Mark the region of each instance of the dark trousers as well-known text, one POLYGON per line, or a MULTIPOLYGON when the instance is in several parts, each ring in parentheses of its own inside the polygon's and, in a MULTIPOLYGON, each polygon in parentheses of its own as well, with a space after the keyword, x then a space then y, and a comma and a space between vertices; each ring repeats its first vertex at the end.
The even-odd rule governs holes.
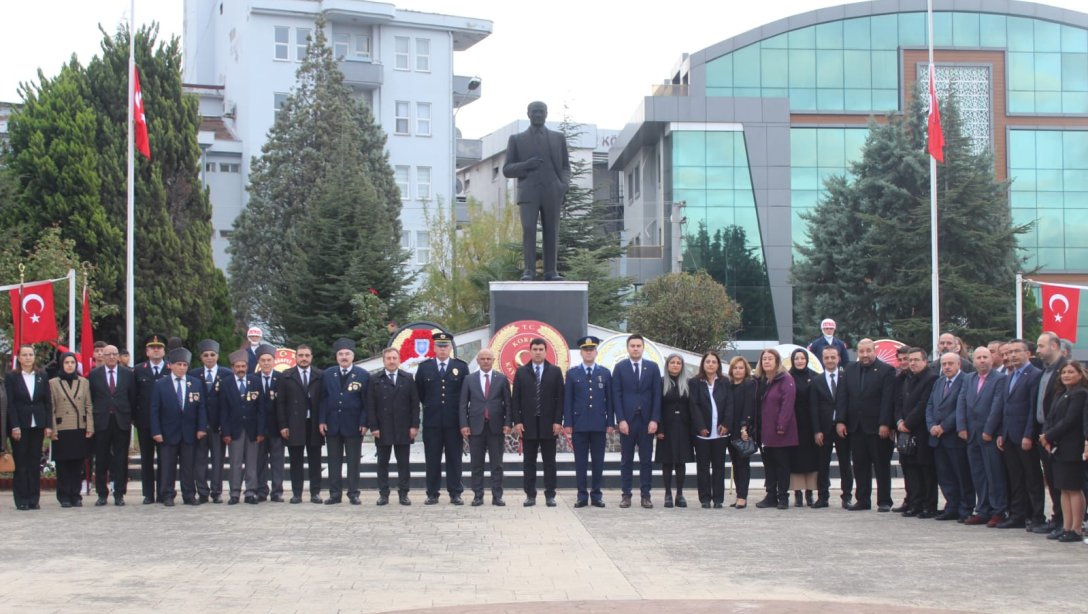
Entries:
POLYGON ((260 445, 258 452, 258 497, 271 495, 276 496, 282 496, 284 475, 285 457, 285 441, 278 432, 272 435, 266 436, 265 440, 260 445))
POLYGON ((1053 521, 1056 526, 1064 526, 1063 517, 1063 513, 1061 507, 1061 490, 1055 487, 1054 483, 1053 468, 1053 459, 1052 455, 1044 450, 1040 454, 1046 487, 1049 493, 1053 510, 1053 521))
POLYGON ((471 487, 476 498, 482 498, 485 454, 490 462, 491 491, 493 497, 501 498, 503 494, 503 458, 505 438, 502 432, 496 434, 492 432, 486 423, 483 431, 478 435, 470 435, 469 440, 471 471, 471 487))
POLYGON ((377 478, 379 494, 387 497, 390 491, 389 482, 389 466, 391 454, 395 455, 397 470, 397 490, 400 495, 406 495, 409 491, 410 475, 409 444, 396 444, 392 445, 377 445, 377 478))
POLYGON ((927 511, 936 513, 938 502, 937 494, 938 490, 937 472, 934 465, 930 463, 901 462, 901 467, 903 472, 907 495, 907 508, 917 512, 927 511))
POLYGON ((959 518, 966 518, 974 512, 975 495, 969 469, 965 447, 951 447, 939 446, 934 449, 937 472, 937 479, 946 502, 945 513, 956 513, 959 518))
POLYGON ((736 452, 732 446, 727 446, 729 453, 729 457, 733 481, 736 491, 737 498, 742 499, 747 499, 748 495, 751 472, 750 463, 751 457, 742 457, 736 452))
POLYGON ((196 498, 195 477, 196 443, 188 444, 183 442, 179 444, 161 444, 159 450, 161 471, 159 501, 171 500, 176 497, 175 482, 180 479, 180 487, 183 500, 188 502, 196 498))
MULTIPOLYGON (((834 441, 835 450, 840 476, 840 495, 842 499, 850 499, 854 486, 854 475, 852 463, 851 445, 852 441, 850 436, 841 439, 835 432, 827 441, 834 441)), ((826 445, 830 446, 830 442, 826 445)))
POLYGON ((640 492, 642 497, 650 497, 652 486, 652 456, 654 436, 647 433, 648 422, 639 413, 627 420, 630 435, 621 435, 621 485, 622 495, 627 496, 631 495, 633 479, 633 464, 636 447, 638 451, 639 461, 640 492))
POLYGON ((877 485, 877 506, 889 506, 893 504, 891 496, 891 479, 890 464, 894 446, 891 440, 880 438, 878 434, 854 433, 850 448, 856 480, 856 498, 858 503, 864 505, 872 505, 872 480, 875 474, 877 485))
POLYGON ((311 496, 318 496, 322 490, 321 461, 322 444, 320 436, 313 431, 312 421, 307 419, 306 426, 307 432, 305 445, 287 446, 290 469, 290 477, 293 497, 301 498, 303 493, 304 475, 303 467, 304 453, 306 464, 308 468, 309 491, 311 496))
POLYGON ((342 495, 342 468, 346 454, 347 470, 347 493, 350 498, 359 496, 360 465, 362 437, 358 436, 347 437, 340 435, 328 435, 326 441, 328 452, 329 482, 329 496, 334 499, 339 499, 342 495))
POLYGON ((157 498, 158 491, 156 484, 160 477, 155 461, 160 446, 152 437, 149 427, 137 427, 138 441, 140 452, 140 463, 142 490, 143 496, 153 501, 157 498))
POLYGON ((128 451, 131 441, 131 429, 122 429, 118 427, 116 417, 111 415, 107 429, 97 430, 94 437, 96 476, 96 491, 99 498, 106 498, 109 493, 109 483, 112 478, 115 497, 125 495, 127 491, 128 469, 128 451))
POLYGON ((523 231, 523 248, 524 272, 535 272, 536 236, 536 230, 539 217, 542 229, 543 270, 545 275, 555 275, 557 271, 557 230, 561 200, 545 196, 536 198, 534 202, 519 202, 520 215, 523 231))
MULTIPOLYGON (((830 493, 830 472, 833 450, 836 445, 835 441, 836 437, 834 434, 829 434, 825 433, 825 445, 817 447, 818 459, 817 482, 817 500, 825 502, 829 501, 830 493)), ((844 442, 843 447, 840 448, 840 455, 844 450, 849 458, 849 453, 844 442)), ((840 478, 843 470, 842 462, 840 459, 840 478)), ((843 490, 843 494, 851 491, 843 490)))
POLYGON ((210 496, 214 498, 221 497, 223 489, 225 446, 223 442, 221 433, 216 429, 210 432, 196 443, 195 482, 198 495, 205 497, 210 496))
POLYGON ((557 439, 553 436, 540 439, 523 439, 523 488, 528 498, 535 498, 537 494, 536 482, 537 474, 537 459, 538 449, 543 463, 544 483, 544 493, 546 498, 555 498, 557 480, 556 473, 556 455, 557 439))
POLYGON ((1023 451, 1020 441, 1004 441, 1004 458, 1009 480, 1010 492, 1009 510, 1010 518, 1018 520, 1026 520, 1037 523, 1045 520, 1043 475, 1040 466, 1038 447, 1034 445, 1029 452, 1023 451))
POLYGON ((606 435, 605 431, 573 431, 572 436, 572 443, 574 450, 577 492, 577 501, 587 501, 591 495, 594 501, 599 501, 603 499, 602 491, 606 435), (590 461, 592 465, 592 490, 588 489, 587 477, 590 461))
POLYGON ((997 450, 994 442, 983 442, 980 438, 968 443, 968 459, 977 500, 976 512, 984 516, 1002 515, 1008 510, 1008 497, 1006 472, 1001 452, 997 450))
POLYGON ((443 455, 445 455, 446 487, 450 497, 461 495, 464 489, 462 474, 463 438, 458 427, 425 428, 423 434, 426 468, 426 492, 428 497, 438 497, 442 483, 443 455))
POLYGON ((80 494, 85 458, 72 460, 56 461, 56 475, 57 479, 56 492, 56 497, 59 503, 68 503, 73 504, 82 499, 80 494))
POLYGON ((789 460, 791 447, 763 447, 762 456, 766 478, 767 499, 774 500, 778 502, 788 502, 789 498, 790 473, 789 460))
POLYGON ((697 488, 700 502, 715 502, 720 503, 724 501, 725 463, 726 451, 728 444, 728 438, 707 439, 695 438, 694 443, 697 468, 697 488))
POLYGON ((13 475, 13 496, 16 506, 25 505, 37 505, 40 501, 40 478, 42 450, 42 446, 44 439, 44 428, 39 428, 22 429, 21 437, 19 441, 12 440, 12 451, 15 468, 13 475))

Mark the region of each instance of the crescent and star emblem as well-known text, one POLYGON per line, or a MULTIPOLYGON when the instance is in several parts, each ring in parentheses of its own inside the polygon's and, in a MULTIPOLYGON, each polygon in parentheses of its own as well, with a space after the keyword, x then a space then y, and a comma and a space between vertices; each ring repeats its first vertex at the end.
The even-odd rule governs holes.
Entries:
POLYGON ((1053 294, 1048 301, 1048 307, 1054 315, 1054 320, 1059 323, 1062 322, 1062 316, 1069 311, 1069 302, 1067 297, 1062 294, 1053 294), (1060 313, 1055 309, 1054 305, 1056 302, 1064 305, 1064 307, 1060 313))
POLYGON ((43 298, 37 294, 29 294, 24 297, 22 303, 22 308, 23 312, 30 314, 31 321, 34 323, 38 323, 41 318, 41 313, 44 309, 45 305, 43 298), (27 308, 28 304, 34 302, 36 302, 39 306, 37 313, 31 314, 27 308))

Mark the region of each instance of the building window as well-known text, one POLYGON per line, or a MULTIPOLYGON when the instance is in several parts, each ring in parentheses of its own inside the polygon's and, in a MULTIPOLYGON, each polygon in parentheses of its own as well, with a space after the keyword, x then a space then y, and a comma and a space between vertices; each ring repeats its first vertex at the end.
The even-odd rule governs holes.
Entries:
POLYGON ((416 103, 416 132, 417 136, 431 136, 431 103, 416 103))
POLYGON ((404 135, 410 134, 410 104, 406 101, 395 101, 395 134, 404 135))
POLYGON ((369 35, 354 35, 352 38, 352 57, 356 59, 362 59, 369 60, 371 57, 371 43, 369 35))
POLYGON ((640 166, 636 163, 635 167, 627 173, 627 187, 628 201, 632 201, 640 196, 640 185, 641 179, 640 166))
POLYGON ((410 39, 407 37, 395 37, 394 42, 394 69, 399 70, 410 70, 409 58, 410 52, 410 39))
POLYGON ((350 44, 350 35, 346 34, 334 34, 332 38, 334 59, 338 60, 342 60, 349 56, 350 44))
POLYGON ((296 28, 296 60, 301 62, 305 59, 309 44, 312 30, 309 28, 296 28))
POLYGON ((417 38, 415 42, 416 49, 415 70, 421 72, 430 72, 430 40, 425 38, 417 38))
POLYGON ((289 94, 282 92, 276 92, 273 94, 274 98, 274 113, 278 113, 284 105, 286 101, 289 94))
POLYGON ((283 26, 274 26, 274 59, 279 60, 289 60, 289 44, 290 28, 283 26))
POLYGON ((240 173, 240 163, 219 163, 219 172, 230 173, 240 173))
POLYGON ((210 173, 215 172, 216 166, 217 165, 213 162, 208 162, 204 164, 204 169, 206 173, 210 173))
POLYGON ((418 199, 424 201, 430 200, 431 196, 431 167, 425 166, 416 167, 416 194, 418 199))
POLYGON ((410 167, 405 165, 397 165, 395 168, 395 181, 400 191, 401 199, 406 201, 410 196, 410 167))
POLYGON ((429 232, 425 231, 416 231, 415 236, 416 240, 415 245, 415 256, 416 264, 421 265, 428 264, 430 251, 429 244, 429 232))

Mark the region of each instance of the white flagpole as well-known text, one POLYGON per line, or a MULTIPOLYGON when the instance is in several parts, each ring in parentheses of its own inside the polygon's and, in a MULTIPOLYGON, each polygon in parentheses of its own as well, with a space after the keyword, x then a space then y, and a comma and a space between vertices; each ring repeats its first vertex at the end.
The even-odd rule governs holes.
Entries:
POLYGON ((1023 335, 1023 284, 1024 280, 1021 273, 1017 273, 1015 277, 1015 284, 1016 298, 1015 302, 1016 308, 1015 310, 1016 314, 1015 338, 1021 339, 1023 335))
POLYGON ((126 233, 126 342, 128 351, 132 357, 136 358, 135 341, 135 317, 134 300, 135 296, 134 279, 134 125, 133 117, 135 68, 134 54, 135 38, 135 19, 134 14, 135 0, 130 1, 129 32, 130 36, 128 66, 127 137, 127 210, 126 233))
POLYGON ((76 271, 74 268, 69 270, 67 277, 69 282, 69 345, 69 350, 75 353, 76 343, 75 325, 76 323, 75 313, 76 307, 76 271))
MULTIPOLYGON (((936 159, 929 153, 930 171, 931 253, 932 335, 932 351, 936 353, 940 331, 938 249, 938 222, 937 199, 937 185, 936 180, 937 168, 936 159)), ((931 82, 935 82, 935 77, 933 43, 933 19, 932 0, 927 0, 929 77, 931 82)), ((930 109, 930 114, 934 113, 934 109, 930 109)))

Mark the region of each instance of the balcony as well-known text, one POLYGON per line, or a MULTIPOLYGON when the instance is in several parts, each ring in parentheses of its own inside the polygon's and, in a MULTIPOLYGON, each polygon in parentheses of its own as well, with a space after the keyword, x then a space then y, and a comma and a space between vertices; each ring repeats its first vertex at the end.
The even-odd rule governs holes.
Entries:
POLYGON ((338 65, 344 76, 344 81, 346 85, 356 87, 363 89, 376 89, 383 84, 383 66, 377 63, 348 60, 339 60, 338 65))
POLYGON ((454 75, 452 87, 453 89, 452 94, 453 106, 455 109, 460 108, 480 98, 482 91, 480 77, 474 77, 454 75))

